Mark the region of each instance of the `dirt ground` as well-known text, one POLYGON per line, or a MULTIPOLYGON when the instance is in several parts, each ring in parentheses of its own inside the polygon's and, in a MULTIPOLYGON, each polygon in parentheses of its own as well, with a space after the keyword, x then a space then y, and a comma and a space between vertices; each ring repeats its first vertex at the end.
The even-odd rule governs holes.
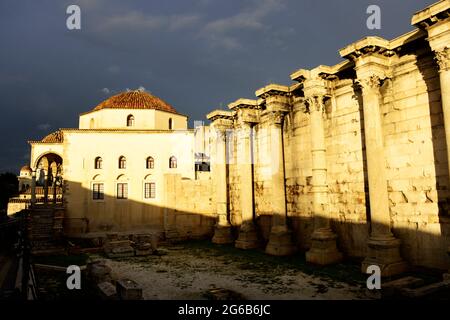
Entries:
POLYGON ((365 277, 359 273, 359 264, 341 264, 329 267, 311 266, 304 261, 304 255, 300 254, 290 257, 271 257, 260 251, 243 251, 230 246, 215 245, 205 241, 192 241, 177 245, 163 246, 158 250, 159 254, 150 256, 116 259, 108 259, 107 263, 112 269, 112 276, 116 279, 126 278, 134 280, 143 288, 144 299, 207 299, 212 297, 207 293, 214 288, 230 290, 239 297, 243 299, 366 299, 373 298, 365 287, 365 277))

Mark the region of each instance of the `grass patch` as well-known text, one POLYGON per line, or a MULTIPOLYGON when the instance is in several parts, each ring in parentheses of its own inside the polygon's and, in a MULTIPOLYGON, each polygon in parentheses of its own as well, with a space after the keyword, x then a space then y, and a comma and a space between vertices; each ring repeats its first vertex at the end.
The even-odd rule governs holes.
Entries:
POLYGON ((309 275, 319 277, 328 282, 339 281, 353 285, 365 286, 366 280, 366 276, 360 272, 360 265, 352 262, 345 262, 329 266, 319 266, 310 264, 306 262, 304 254, 300 253, 286 257, 279 257, 267 255, 263 250, 242 250, 230 245, 217 245, 208 241, 198 240, 194 240, 183 243, 186 249, 195 256, 202 256, 209 255, 220 258, 226 261, 235 262, 239 263, 242 270, 252 270, 264 273, 270 272, 276 275, 282 275, 287 269, 299 271, 309 275))
POLYGON ((86 265, 87 261, 89 257, 87 254, 80 254, 78 255, 67 255, 45 256, 36 256, 32 257, 32 263, 39 264, 53 265, 56 266, 66 267, 70 265, 77 265, 79 266, 86 265))
POLYGON ((67 278, 69 275, 64 272, 59 272, 43 271, 36 271, 36 279, 38 290, 38 299, 43 301, 66 300, 99 300, 99 297, 93 283, 88 280, 84 272, 81 273, 81 289, 77 290, 78 289, 69 290, 66 284, 67 278))

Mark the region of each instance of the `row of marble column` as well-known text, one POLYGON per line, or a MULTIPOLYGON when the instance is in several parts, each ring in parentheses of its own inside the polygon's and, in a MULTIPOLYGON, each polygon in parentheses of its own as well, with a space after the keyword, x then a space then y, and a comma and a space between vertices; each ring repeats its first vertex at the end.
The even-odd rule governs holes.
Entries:
MULTIPOLYGON (((368 252, 362 266, 364 273, 369 265, 379 265, 383 276, 388 276, 405 271, 407 266, 400 254, 400 241, 392 234, 388 199, 383 137, 380 109, 382 96, 379 89, 384 78, 378 73, 363 69, 364 60, 357 60, 358 74, 363 73, 356 81, 362 90, 365 141, 371 214, 370 221, 371 231, 368 243, 368 252)), ((326 152, 324 133, 324 100, 327 95, 326 82, 310 73, 301 79, 304 87, 305 101, 310 118, 311 135, 312 183, 314 230, 312 237, 311 249, 305 254, 308 262, 324 265, 338 262, 343 258, 336 245, 336 236, 330 226, 330 215, 328 203, 326 152)), ((267 88, 263 95, 266 104, 265 109, 261 110, 261 119, 268 124, 269 144, 275 165, 272 169, 272 227, 266 252, 273 255, 287 255, 295 252, 295 245, 287 223, 283 139, 283 119, 288 109, 279 106, 288 104, 286 95, 289 89, 278 86, 274 88, 267 88)), ((260 247, 258 234, 254 224, 252 154, 252 127, 255 116, 249 116, 257 107, 256 101, 252 103, 248 101, 234 103, 232 108, 236 115, 239 129, 237 170, 240 178, 240 202, 242 214, 242 223, 238 238, 235 242, 236 247, 245 249, 260 247)), ((226 130, 233 127, 233 116, 225 112, 210 117, 218 134, 216 148, 215 176, 217 183, 217 202, 218 222, 213 241, 217 243, 229 243, 234 241, 231 234, 230 224, 227 218, 227 203, 226 130)), ((442 99, 447 137, 450 142, 450 124, 448 90, 445 85, 449 79, 448 67, 440 68, 442 88, 442 99)))
MULTIPOLYGON (((262 89, 258 94, 264 100, 265 106, 264 110, 260 110, 257 101, 241 99, 229 106, 234 113, 223 111, 213 112, 207 116, 213 123, 213 127, 216 132, 215 157, 213 164, 213 172, 217 183, 216 187, 218 220, 213 241, 217 243, 230 243, 234 242, 231 232, 230 223, 227 219, 227 203, 228 195, 226 157, 226 130, 233 128, 237 129, 238 137, 237 171, 240 179, 240 203, 242 222, 235 246, 242 249, 248 249, 260 247, 260 243, 257 230, 254 223, 254 209, 252 151, 252 126, 258 122, 262 122, 267 130, 267 145, 270 165, 272 192, 271 196, 272 214, 272 225, 266 250, 268 254, 281 256, 293 254, 296 250, 295 242, 287 221, 287 208, 285 178, 285 165, 283 139, 283 126, 285 115, 290 111, 290 92, 288 87, 273 85, 262 89), (237 121, 232 122, 235 116, 237 121)), ((327 208, 328 194, 323 116, 323 95, 312 95, 307 101, 309 108, 312 132, 311 137, 313 165, 313 214, 315 218, 315 228, 312 238, 312 248, 307 254, 307 260, 314 263, 323 264, 335 263, 341 260, 342 256, 337 249, 335 234, 331 231, 327 208)))
MULTIPOLYGON (((283 139, 283 117, 288 111, 287 97, 290 89, 279 85, 271 85, 256 92, 258 97, 263 99, 264 108, 255 112, 260 104, 254 100, 241 99, 229 105, 233 112, 217 111, 208 115, 218 132, 217 155, 215 170, 218 200, 217 202, 218 222, 213 241, 217 243, 226 243, 233 242, 227 212, 226 129, 236 125, 233 121, 234 116, 240 128, 237 171, 240 178, 240 204, 242 212, 242 223, 235 246, 244 249, 259 247, 258 235, 253 220, 253 183, 251 159, 251 140, 252 124, 262 121, 268 124, 270 134, 269 145, 274 165, 272 169, 272 227, 266 252, 275 255, 285 255, 293 253, 295 249, 292 234, 287 225, 283 139)), ((372 265, 379 266, 383 276, 389 276, 406 271, 407 265, 400 255, 400 240, 395 237, 392 232, 388 195, 381 112, 382 99, 381 86, 391 73, 391 57, 396 54, 390 47, 389 41, 372 38, 366 38, 339 51, 341 56, 352 61, 356 75, 355 83, 361 88, 363 108, 365 148, 367 163, 370 211, 370 233, 366 258, 362 264, 362 271, 367 273, 367 268, 372 265)), ((301 81, 306 109, 310 116, 312 169, 312 184, 314 229, 311 240, 311 248, 306 254, 307 261, 324 265, 338 262, 343 258, 336 245, 336 236, 330 226, 330 212, 328 202, 326 151, 324 135, 324 99, 330 95, 327 78, 336 76, 330 67, 321 66, 312 70, 300 70, 291 76, 292 80, 301 81)), ((441 97, 448 156, 450 160, 450 18, 430 9, 426 14, 418 13, 418 18, 413 18, 418 27, 426 31, 427 39, 438 63, 441 88, 441 97)), ((450 10, 448 6, 441 10, 450 10)))

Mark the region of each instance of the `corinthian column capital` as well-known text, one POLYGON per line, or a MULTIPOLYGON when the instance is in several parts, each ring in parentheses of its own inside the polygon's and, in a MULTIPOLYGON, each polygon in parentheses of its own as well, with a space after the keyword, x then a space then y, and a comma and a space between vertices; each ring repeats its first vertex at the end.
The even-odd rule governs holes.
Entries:
POLYGON ((264 112, 263 116, 269 124, 274 125, 278 125, 278 126, 282 124, 285 116, 285 112, 279 111, 267 111, 265 112, 264 112))
POLYGON ((316 95, 314 96, 310 96, 305 98, 305 99, 307 103, 307 112, 311 113, 314 112, 319 112, 323 113, 325 111, 325 107, 324 100, 325 96, 323 95, 316 95))
POLYGON ((435 59, 439 67, 439 71, 441 72, 444 71, 448 71, 450 68, 450 48, 448 47, 444 47, 443 49, 435 51, 435 59))
POLYGON ((356 79, 356 83, 362 88, 363 92, 364 95, 364 93, 375 92, 379 92, 380 87, 383 79, 379 76, 374 74, 364 78, 360 78, 356 79))

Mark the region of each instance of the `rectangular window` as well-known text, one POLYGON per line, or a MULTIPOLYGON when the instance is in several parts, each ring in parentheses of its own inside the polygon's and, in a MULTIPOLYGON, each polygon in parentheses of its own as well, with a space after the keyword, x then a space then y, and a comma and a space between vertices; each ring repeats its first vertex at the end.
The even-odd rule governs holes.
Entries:
POLYGON ((144 194, 145 199, 155 198, 155 183, 151 182, 153 183, 145 183, 144 194))
POLYGON ((104 184, 102 183, 94 183, 93 186, 93 200, 103 200, 104 198, 104 184))
POLYGON ((128 184, 126 183, 118 183, 117 186, 117 199, 127 199, 128 197, 128 184))

